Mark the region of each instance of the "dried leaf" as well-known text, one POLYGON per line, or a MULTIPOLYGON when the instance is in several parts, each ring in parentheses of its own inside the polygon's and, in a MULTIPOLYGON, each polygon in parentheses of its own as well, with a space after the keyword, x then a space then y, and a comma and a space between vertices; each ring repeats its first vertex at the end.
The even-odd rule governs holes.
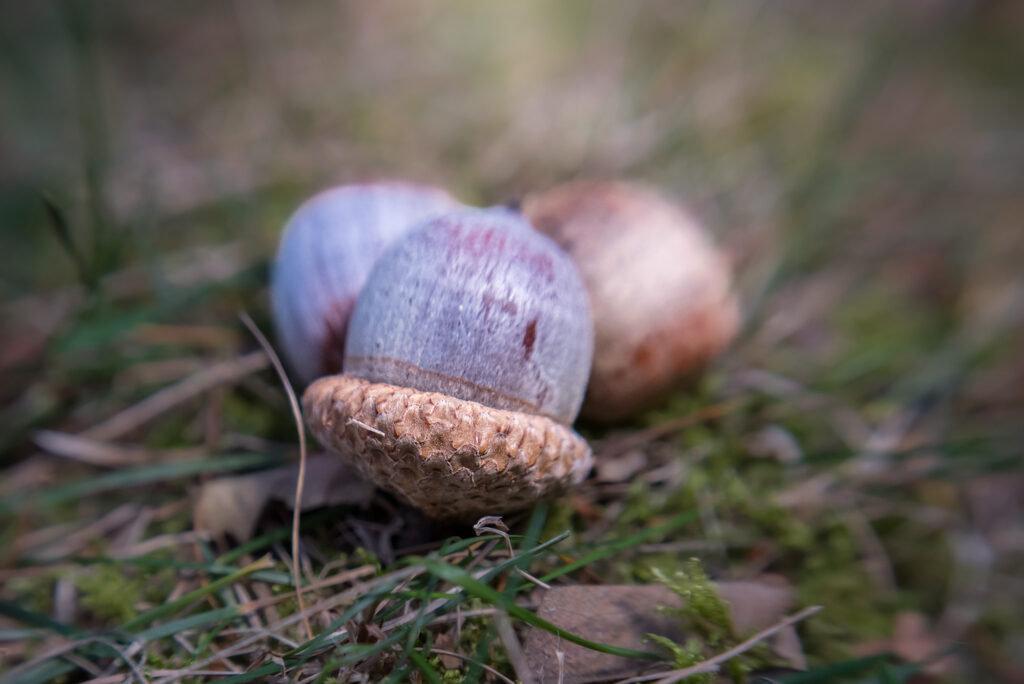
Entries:
MULTIPOLYGON (((225 477, 209 481, 202 486, 195 506, 195 528, 216 535, 228 533, 240 542, 251 538, 262 510, 270 500, 281 501, 293 509, 298 467, 298 463, 242 476, 225 477)), ((326 506, 345 504, 364 505, 370 501, 374 492, 374 486, 362 478, 355 469, 345 464, 336 456, 328 454, 315 454, 307 458, 307 470, 301 507, 303 511, 326 506)))
MULTIPOLYGON (((643 638, 650 633, 662 635, 684 644, 688 636, 682 632, 678 617, 660 613, 659 607, 680 608, 681 598, 663 585, 631 586, 605 586, 579 585, 554 588, 546 592, 537 612, 539 616, 568 631, 592 641, 640 650, 652 650, 643 638)), ((577 684, 621 678, 637 674, 645 667, 658 665, 595 652, 565 641, 542 629, 531 627, 526 630, 523 646, 533 665, 538 683, 562 681, 566 684, 577 684), (564 661, 560 666, 558 652, 564 653, 564 661)), ((753 632, 771 626, 784 616, 792 601, 792 593, 788 586, 755 580, 716 583, 720 596, 730 604, 734 626, 739 634, 753 632)), ((796 632, 790 626, 768 641, 774 653, 793 667, 804 668, 805 664, 796 632)))

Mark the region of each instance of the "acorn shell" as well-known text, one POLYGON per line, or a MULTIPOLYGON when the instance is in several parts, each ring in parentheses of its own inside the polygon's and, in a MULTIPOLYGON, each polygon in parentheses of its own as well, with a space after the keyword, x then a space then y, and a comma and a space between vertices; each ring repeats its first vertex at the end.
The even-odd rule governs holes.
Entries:
POLYGON ((341 371, 346 334, 352 311, 359 293, 378 257, 399 237, 419 222, 460 205, 442 189, 398 181, 383 181, 371 183, 339 186, 320 193, 303 203, 286 224, 271 274, 271 304, 277 337, 286 362, 303 385, 317 377, 341 371))
POLYGON ((520 214, 504 209, 454 211, 415 227, 380 257, 361 293, 351 320, 344 362, 346 373, 368 380, 445 394, 497 408, 543 415, 568 424, 576 418, 585 390, 593 355, 593 325, 586 290, 574 263, 552 240, 534 230, 520 214))
POLYGON ((581 415, 599 421, 619 421, 650 407, 686 379, 695 375, 732 340, 740 320, 738 302, 733 292, 728 264, 693 217, 651 190, 636 185, 614 182, 575 182, 527 197, 522 211, 539 231, 546 233, 573 257, 587 286, 595 322, 595 346, 593 367, 581 415))
POLYGON ((539 499, 559 494, 583 480, 592 466, 592 454, 587 442, 570 428, 546 417, 499 409, 437 393, 366 381, 343 374, 319 379, 307 389, 302 400, 307 425, 320 442, 352 464, 377 485, 392 492, 431 517, 467 521, 483 515, 505 513, 529 507, 539 499))

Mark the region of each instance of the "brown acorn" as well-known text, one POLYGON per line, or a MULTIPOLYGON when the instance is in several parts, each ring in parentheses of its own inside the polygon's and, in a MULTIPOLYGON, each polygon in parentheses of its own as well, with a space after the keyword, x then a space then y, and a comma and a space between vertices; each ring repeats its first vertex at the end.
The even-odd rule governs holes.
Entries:
POLYGON ((565 184, 527 197, 521 209, 532 224, 566 250, 577 264, 588 291, 595 322, 594 361, 581 416, 598 421, 620 421, 650 407, 685 380, 696 375, 731 342, 739 326, 740 312, 727 262, 697 221, 687 212, 651 189, 629 183, 588 181, 565 184))

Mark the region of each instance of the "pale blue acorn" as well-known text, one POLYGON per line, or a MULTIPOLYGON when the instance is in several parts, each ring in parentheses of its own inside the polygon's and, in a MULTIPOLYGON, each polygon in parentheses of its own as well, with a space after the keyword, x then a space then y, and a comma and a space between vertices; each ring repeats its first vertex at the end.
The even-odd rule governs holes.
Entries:
POLYGON ((340 372, 347 328, 357 297, 378 257, 398 238, 419 222, 461 206, 442 189, 397 180, 339 186, 322 192, 303 203, 286 224, 271 274, 271 305, 278 340, 288 366, 303 385, 322 375, 340 372))
POLYGON ((434 517, 462 518, 517 509, 581 481, 590 469, 592 454, 585 441, 570 428, 582 402, 593 355, 593 324, 584 283, 571 259, 550 239, 535 231, 520 214, 504 209, 459 210, 421 224, 407 233, 379 258, 358 299, 348 331, 343 374, 317 380, 303 396, 307 422, 320 441, 358 465, 366 475, 434 517))

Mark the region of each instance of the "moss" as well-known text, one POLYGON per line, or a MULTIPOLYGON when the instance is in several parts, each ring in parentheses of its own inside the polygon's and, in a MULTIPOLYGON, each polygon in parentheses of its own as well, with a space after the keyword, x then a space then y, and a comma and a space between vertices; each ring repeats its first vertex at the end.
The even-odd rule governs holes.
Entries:
POLYGON ((849 647, 854 644, 886 637, 899 604, 895 598, 886 599, 880 596, 860 558, 857 544, 851 532, 837 520, 827 520, 816 537, 814 550, 801 557, 802 563, 797 580, 798 602, 804 605, 824 605, 827 609, 803 626, 804 644, 810 660, 824 662, 839 660, 850 657, 849 647))
MULTIPOLYGON (((696 639, 688 639, 685 645, 680 645, 665 637, 653 634, 645 635, 645 641, 656 644, 671 653, 673 667, 679 669, 691 667, 700 663, 706 659, 702 652, 702 643, 696 639)), ((695 684, 712 684, 715 676, 713 672, 690 676, 685 681, 695 684)))
MULTIPOLYGON (((657 569, 652 570, 654 577, 683 599, 682 608, 662 608, 664 612, 678 616, 684 631, 695 636, 682 645, 657 635, 647 635, 647 639, 668 649, 676 668, 687 667, 698 664, 714 653, 720 653, 741 642, 731 618, 731 607, 718 594, 717 590, 706 574, 699 560, 692 558, 683 563, 683 569, 670 576, 657 569)), ((766 646, 760 645, 726 662, 723 669, 734 682, 743 682, 751 671, 772 664, 771 656, 766 646)), ((700 675, 691 679, 695 682, 714 682, 714 675, 700 675)))
POLYGON ((464 673, 461 668, 454 668, 450 669, 445 666, 439 655, 434 655, 428 661, 431 667, 440 675, 441 681, 445 684, 458 684, 464 680, 464 673))
POLYGON ((140 581, 129 577, 125 572, 125 568, 114 565, 101 564, 92 566, 88 570, 77 575, 73 581, 81 594, 81 604, 98 618, 107 623, 120 623, 128 621, 137 614, 136 606, 142 601, 144 587, 140 581))
POLYGON ((792 551, 811 552, 815 545, 815 531, 812 525, 800 519, 789 510, 777 506, 767 505, 762 507, 750 507, 749 512, 753 520, 767 537, 773 540, 784 549, 792 551))
POLYGON ((655 578, 683 599, 683 608, 666 610, 666 612, 679 616, 685 625, 700 635, 709 646, 715 649, 732 636, 734 629, 728 604, 719 597, 717 591, 705 573, 699 559, 691 558, 683 564, 683 569, 672 576, 667 576, 656 568, 653 572, 655 578))
MULTIPOLYGON (((710 499, 724 536, 760 540, 769 545, 776 557, 771 569, 793 578, 801 605, 822 604, 828 609, 805 627, 808 653, 829 653, 819 662, 848 657, 848 645, 886 636, 896 611, 902 608, 920 609, 927 606, 927 595, 882 597, 864 569, 860 544, 840 516, 824 513, 808 519, 773 503, 776 491, 793 484, 793 468, 769 459, 751 459, 735 435, 751 434, 751 423, 761 424, 764 417, 743 411, 730 416, 729 433, 705 425, 681 435, 679 458, 685 460, 686 480, 675 491, 653 491, 645 482, 632 483, 622 513, 615 522, 615 536, 626 536, 670 513, 697 510, 710 499)), ((617 573, 627 581, 649 582, 660 577, 678 585, 679 572, 698 589, 700 574, 675 554, 645 554, 615 561, 617 573)), ((899 535, 890 540, 879 531, 884 543, 896 542, 902 547, 892 555, 898 573, 911 579, 914 586, 927 586, 931 596, 941 596, 947 562, 921 568, 920 559, 934 556, 936 552, 900 542, 908 532, 902 528, 899 535)), ((835 438, 811 417, 794 416, 787 426, 801 441, 829 445, 835 438)), ((729 548, 725 561, 747 568, 750 560, 746 547, 729 548)), ((676 532, 683 539, 707 533, 700 522, 676 532)), ((922 535, 918 529, 916 533, 925 544, 943 549, 941 535, 922 535)), ((708 643, 726 643, 727 630, 718 635, 702 633, 700 637, 708 643)), ((758 657, 767 664, 767 650, 758 657)), ((689 621, 698 616, 680 617, 689 621)))

